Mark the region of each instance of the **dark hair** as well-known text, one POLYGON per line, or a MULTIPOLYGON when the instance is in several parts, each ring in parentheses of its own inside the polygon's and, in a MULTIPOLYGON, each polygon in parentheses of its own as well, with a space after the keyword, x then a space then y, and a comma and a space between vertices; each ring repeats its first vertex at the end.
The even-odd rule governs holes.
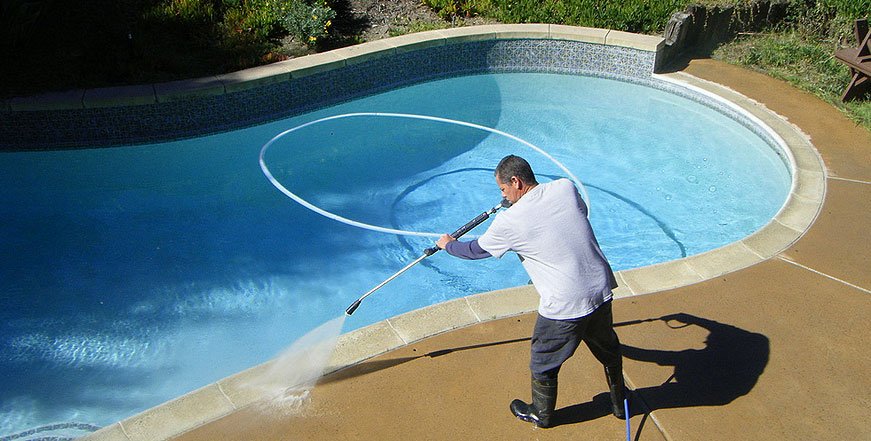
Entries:
POLYGON ((528 162, 524 159, 518 156, 512 155, 508 155, 502 159, 496 167, 495 174, 501 183, 508 183, 514 175, 526 184, 537 184, 535 176, 528 162))

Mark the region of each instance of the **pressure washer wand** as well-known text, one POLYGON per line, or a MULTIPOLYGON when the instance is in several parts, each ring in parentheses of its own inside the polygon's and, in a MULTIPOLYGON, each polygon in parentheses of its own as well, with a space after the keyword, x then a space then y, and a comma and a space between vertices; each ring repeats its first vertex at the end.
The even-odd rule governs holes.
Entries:
MULTIPOLYGON (((434 254, 440 250, 436 245, 425 250, 422 255, 382 282, 367 292, 349 306, 345 311, 348 316, 352 315, 364 299, 400 275, 426 258, 434 254)), ((485 221, 493 214, 501 208, 507 208, 511 206, 511 202, 504 198, 500 203, 489 210, 485 211, 455 231, 450 235, 456 240, 485 221)))

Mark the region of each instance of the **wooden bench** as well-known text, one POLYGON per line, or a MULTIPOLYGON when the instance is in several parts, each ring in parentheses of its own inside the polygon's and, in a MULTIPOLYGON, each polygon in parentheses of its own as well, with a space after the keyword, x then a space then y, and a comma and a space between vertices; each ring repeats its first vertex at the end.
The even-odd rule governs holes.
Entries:
POLYGON ((847 48, 836 51, 835 56, 837 59, 845 64, 851 69, 852 79, 842 95, 842 101, 847 101, 859 97, 869 90, 869 85, 871 85, 871 45, 869 29, 867 19, 857 19, 855 23, 855 36, 858 44, 856 48, 847 48))

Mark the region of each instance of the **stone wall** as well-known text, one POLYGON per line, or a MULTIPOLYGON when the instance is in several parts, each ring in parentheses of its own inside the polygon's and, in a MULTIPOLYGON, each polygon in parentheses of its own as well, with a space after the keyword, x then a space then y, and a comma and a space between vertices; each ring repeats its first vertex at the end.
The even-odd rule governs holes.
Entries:
POLYGON ((700 5, 690 5, 684 10, 673 14, 664 32, 665 45, 663 62, 667 63, 677 59, 682 55, 698 54, 707 55, 720 43, 731 40, 740 32, 757 32, 780 22, 786 17, 788 2, 785 0, 757 0, 745 6, 711 7, 700 5))

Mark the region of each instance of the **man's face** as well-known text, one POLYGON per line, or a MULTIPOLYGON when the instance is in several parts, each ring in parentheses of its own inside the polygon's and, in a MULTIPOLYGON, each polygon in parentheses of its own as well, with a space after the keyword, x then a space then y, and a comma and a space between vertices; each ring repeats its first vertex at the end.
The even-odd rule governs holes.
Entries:
POLYGON ((519 180, 515 177, 511 177, 508 182, 502 182, 497 175, 495 178, 495 180, 501 191, 502 197, 506 199, 513 204, 517 202, 522 195, 520 191, 520 184, 519 180))

